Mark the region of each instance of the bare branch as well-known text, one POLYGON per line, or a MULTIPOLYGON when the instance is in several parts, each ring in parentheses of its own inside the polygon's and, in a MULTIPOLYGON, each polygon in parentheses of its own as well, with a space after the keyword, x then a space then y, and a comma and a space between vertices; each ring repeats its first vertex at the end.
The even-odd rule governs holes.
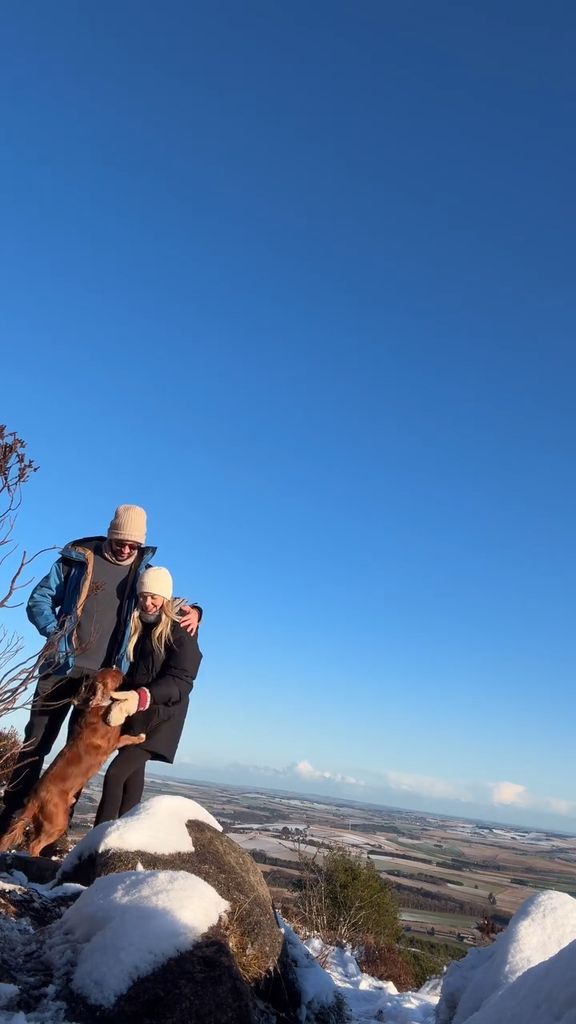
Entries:
POLYGON ((38 467, 26 455, 26 443, 13 432, 9 432, 4 425, 0 425, 0 494, 6 493, 12 508, 19 499, 21 486, 38 467))
POLYGON ((8 588, 4 596, 0 598, 0 608, 5 607, 17 607, 21 605, 11 605, 8 603, 11 599, 16 591, 27 588, 32 581, 32 578, 22 582, 20 578, 24 568, 31 564, 38 555, 50 550, 54 550, 56 546, 46 548, 42 549, 31 556, 27 558, 27 552, 23 550, 20 562, 16 570, 13 574, 8 584, 8 588))
MULTIPOLYGON (((3 507, 0 511, 0 547, 2 551, 0 566, 5 566, 8 559, 16 554, 19 547, 13 537, 17 514, 22 499, 21 488, 38 468, 27 455, 25 442, 14 432, 9 431, 4 424, 0 424, 0 497, 3 507)), ((29 702, 33 684, 37 678, 41 663, 54 654, 61 638, 68 628, 67 623, 55 633, 41 651, 20 660, 24 647, 22 638, 11 632, 4 626, 0 626, 0 717, 29 702)), ((17 559, 16 567, 6 573, 8 580, 2 583, 0 590, 0 609, 13 609, 23 602, 12 601, 17 593, 30 586, 32 579, 24 571, 40 554, 53 549, 45 548, 30 557, 25 549, 17 559)))
POLYGON ((4 546, 10 542, 12 533, 14 529, 16 518, 14 515, 9 517, 5 516, 2 519, 0 526, 0 546, 4 546))

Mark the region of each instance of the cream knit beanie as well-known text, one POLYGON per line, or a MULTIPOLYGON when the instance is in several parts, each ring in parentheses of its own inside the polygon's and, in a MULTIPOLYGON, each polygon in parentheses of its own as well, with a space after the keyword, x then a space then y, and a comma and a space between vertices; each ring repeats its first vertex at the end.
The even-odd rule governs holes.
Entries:
POLYGON ((107 536, 109 540, 122 540, 141 544, 145 544, 147 519, 145 510, 139 506, 125 504, 118 507, 108 529, 107 536))
POLYGON ((173 594, 173 581, 170 573, 165 567, 150 567, 143 572, 139 578, 137 584, 137 592, 153 594, 164 598, 170 600, 173 594))

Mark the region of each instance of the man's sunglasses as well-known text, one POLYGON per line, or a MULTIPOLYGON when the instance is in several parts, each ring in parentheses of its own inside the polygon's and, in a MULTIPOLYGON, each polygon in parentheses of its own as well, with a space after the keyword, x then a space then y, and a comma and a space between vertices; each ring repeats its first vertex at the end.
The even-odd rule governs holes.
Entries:
POLYGON ((121 549, 129 549, 130 552, 134 552, 138 550, 142 546, 137 543, 114 540, 112 543, 114 547, 121 549))

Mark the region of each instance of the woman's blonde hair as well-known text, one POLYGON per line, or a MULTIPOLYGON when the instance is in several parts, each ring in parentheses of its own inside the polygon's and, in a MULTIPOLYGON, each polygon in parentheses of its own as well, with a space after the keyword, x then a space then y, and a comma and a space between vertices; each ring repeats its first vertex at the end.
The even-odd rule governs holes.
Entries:
MULTIPOLYGON (((171 638, 173 626, 179 619, 177 604, 171 599, 166 599, 160 611, 159 618, 152 628, 152 645, 155 652, 164 657, 167 646, 171 638)), ((143 630, 143 623, 140 615, 140 611, 137 607, 132 614, 130 634, 127 650, 129 660, 133 662, 134 650, 143 630)))

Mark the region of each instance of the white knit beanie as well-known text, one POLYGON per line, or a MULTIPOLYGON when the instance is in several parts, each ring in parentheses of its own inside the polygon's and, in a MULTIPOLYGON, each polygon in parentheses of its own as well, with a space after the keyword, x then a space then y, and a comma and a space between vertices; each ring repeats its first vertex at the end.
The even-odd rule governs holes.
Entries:
POLYGON ((139 578, 137 584, 137 593, 147 593, 162 597, 168 600, 172 598, 173 592, 173 581, 170 572, 165 567, 150 567, 143 572, 139 578))
POLYGON ((146 539, 147 516, 144 509, 136 505, 125 504, 118 507, 108 529, 108 540, 120 540, 144 544, 146 539))

